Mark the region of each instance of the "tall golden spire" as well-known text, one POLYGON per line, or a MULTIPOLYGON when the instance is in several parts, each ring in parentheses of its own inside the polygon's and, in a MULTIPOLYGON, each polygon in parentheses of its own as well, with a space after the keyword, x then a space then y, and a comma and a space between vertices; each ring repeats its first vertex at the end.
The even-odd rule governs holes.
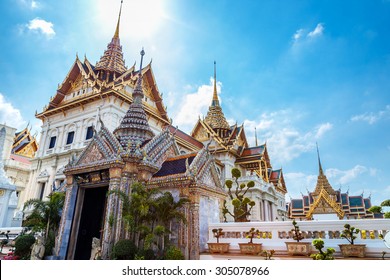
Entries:
POLYGON ((110 76, 114 72, 121 74, 127 71, 123 57, 122 47, 120 44, 119 33, 119 29, 121 13, 122 8, 123 0, 121 2, 119 14, 116 29, 113 37, 111 41, 107 46, 107 48, 104 53, 100 60, 96 65, 96 70, 102 70, 111 72, 110 76))
POLYGON ((322 175, 323 175, 323 171, 321 163, 319 151, 318 147, 318 143, 316 141, 317 153, 318 158, 319 170, 319 174, 322 175))
POLYGON ((123 0, 121 0, 121 2, 119 14, 115 33, 114 36, 114 38, 119 38, 119 31, 120 21, 122 8, 123 0))
POLYGON ((217 85, 216 74, 216 61, 214 61, 214 89, 213 93, 212 106, 220 106, 219 101, 219 100, 217 93, 217 87, 216 83, 217 85))
POLYGON ((225 132, 230 129, 230 127, 222 111, 222 109, 219 103, 219 99, 217 94, 216 79, 216 63, 214 60, 214 85, 213 98, 205 119, 205 122, 209 125, 215 130, 219 131, 221 135, 225 135, 225 132))

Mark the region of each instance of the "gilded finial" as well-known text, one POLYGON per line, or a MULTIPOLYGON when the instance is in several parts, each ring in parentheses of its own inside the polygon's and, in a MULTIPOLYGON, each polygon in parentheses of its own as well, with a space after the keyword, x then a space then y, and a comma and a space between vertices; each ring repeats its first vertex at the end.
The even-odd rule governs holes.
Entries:
POLYGON ((317 153, 318 158, 319 170, 319 174, 322 175, 323 175, 323 171, 320 159, 320 156, 318 147, 318 143, 316 141, 317 153))
POLYGON ((119 38, 119 28, 121 15, 123 0, 121 0, 120 10, 119 13, 118 20, 115 33, 114 36, 114 38, 119 38))
POLYGON ((219 106, 219 101, 217 93, 217 89, 216 82, 217 84, 216 77, 216 61, 214 61, 214 86, 213 95, 212 106, 219 106))
POLYGON ((255 128, 255 142, 256 148, 258 146, 257 133, 256 126, 255 128))

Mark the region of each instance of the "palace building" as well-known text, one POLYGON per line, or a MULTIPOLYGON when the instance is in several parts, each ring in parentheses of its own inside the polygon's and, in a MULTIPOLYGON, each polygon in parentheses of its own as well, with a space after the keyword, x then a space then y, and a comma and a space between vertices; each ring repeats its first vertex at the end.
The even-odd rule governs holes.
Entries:
POLYGON ((142 49, 140 66, 126 67, 119 35, 121 8, 114 35, 99 61, 93 66, 85 56, 82 62, 77 56, 64 80, 58 87, 54 96, 36 117, 42 120, 42 129, 39 148, 31 162, 32 170, 25 200, 32 198, 44 198, 53 191, 66 191, 66 197, 59 234, 56 240, 56 254, 63 259, 89 259, 93 237, 100 238, 103 259, 107 259, 114 243, 125 237, 122 222, 121 201, 114 195, 106 195, 109 190, 119 190, 129 193, 133 182, 142 182, 149 187, 171 192, 175 198, 187 198, 190 202, 182 209, 188 223, 180 225, 170 240, 181 249, 186 259, 198 259, 200 253, 206 249, 209 224, 223 221, 221 208, 226 197, 225 180, 231 177, 231 169, 236 166, 243 173, 242 181, 253 180, 256 185, 249 194, 257 206, 253 209, 250 220, 255 221, 283 220, 287 215, 284 197, 287 191, 281 169, 273 170, 265 143, 251 148, 246 139, 244 126, 229 125, 222 111, 216 90, 216 71, 214 66, 214 95, 206 119, 198 121, 190 136, 172 125, 154 76, 151 63, 143 66, 144 53, 142 49), (113 225, 110 221, 112 216, 115 221, 113 225))
POLYGON ((292 219, 306 220, 316 219, 320 220, 325 219, 346 219, 369 218, 383 218, 383 214, 375 214, 368 211, 368 209, 372 206, 370 197, 365 198, 361 195, 350 196, 348 192, 342 193, 341 190, 334 190, 323 171, 318 150, 317 148, 318 161, 319 167, 319 172, 315 189, 313 192, 309 192, 301 198, 295 199, 291 199, 288 209, 288 216, 292 219))
POLYGON ((0 188, 4 190, 0 192, 0 202, 2 210, 0 213, 0 227, 17 227, 21 226, 23 215, 22 210, 25 194, 26 196, 26 185, 28 185, 31 171, 31 164, 30 160, 35 156, 38 146, 35 136, 31 135, 29 127, 27 127, 20 131, 18 131, 14 128, 6 125, 0 125, 0 128, 3 132, 3 140, 0 144, 2 151, 1 164, 0 171, 2 175, 0 181, 4 183, 0 188))

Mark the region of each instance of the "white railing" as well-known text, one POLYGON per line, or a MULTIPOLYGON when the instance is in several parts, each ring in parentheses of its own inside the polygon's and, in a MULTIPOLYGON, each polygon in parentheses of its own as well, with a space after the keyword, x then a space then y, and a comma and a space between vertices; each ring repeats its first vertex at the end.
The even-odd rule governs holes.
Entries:
MULTIPOLYGON (((317 238, 323 239, 325 243, 325 248, 334 248, 336 251, 336 255, 341 253, 338 244, 348 244, 348 241, 340 237, 340 235, 346 223, 361 230, 354 242, 357 244, 366 244, 366 255, 369 257, 381 257, 383 251, 390 255, 390 249, 386 247, 382 239, 385 234, 390 231, 390 219, 361 219, 357 220, 311 221, 296 221, 305 238, 301 242, 311 242, 317 238)), ((291 230, 293 228, 291 220, 282 222, 259 222, 237 223, 214 223, 209 225, 209 242, 216 242, 216 238, 213 236, 212 229, 222 228, 224 233, 223 237, 219 238, 219 242, 226 243, 230 243, 230 251, 234 252, 239 250, 239 243, 246 243, 249 241, 246 237, 246 233, 252 228, 260 230, 260 238, 253 239, 253 243, 262 243, 263 250, 274 250, 280 254, 287 254, 285 241, 293 241, 291 230)))

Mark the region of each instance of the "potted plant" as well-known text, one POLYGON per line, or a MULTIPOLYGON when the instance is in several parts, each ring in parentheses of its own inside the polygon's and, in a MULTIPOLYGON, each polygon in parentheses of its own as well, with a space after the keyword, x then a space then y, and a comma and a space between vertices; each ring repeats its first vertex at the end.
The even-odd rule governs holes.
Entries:
POLYGON ((297 242, 285 242, 287 248, 288 254, 293 255, 310 255, 311 251, 311 243, 309 242, 300 242, 304 237, 302 232, 297 224, 297 223, 294 218, 292 222, 293 227, 291 231, 292 233, 293 239, 297 242))
POLYGON ((248 243, 239 243, 240 251, 241 253, 246 254, 253 254, 255 255, 260 253, 262 248, 262 244, 260 243, 253 243, 253 238, 257 237, 258 239, 260 236, 260 232, 259 230, 255 230, 255 228, 251 228, 249 232, 246 233, 246 237, 250 239, 248 243))
POLYGON ((339 244, 340 249, 343 256, 346 257, 357 257, 364 258, 365 256, 365 249, 366 245, 364 244, 354 244, 354 240, 358 237, 356 235, 361 232, 360 231, 360 230, 354 227, 349 224, 345 224, 344 226, 344 230, 342 232, 341 237, 345 239, 350 243, 348 244, 339 244))
POLYGON ((310 257, 314 260, 334 260, 333 254, 335 251, 335 249, 333 248, 327 248, 326 251, 323 251, 324 245, 324 241, 321 239, 314 239, 312 243, 313 245, 319 252, 315 254, 311 254, 310 257))
POLYGON ((213 235, 217 240, 217 242, 215 243, 210 243, 212 242, 207 243, 209 248, 209 252, 212 253, 222 253, 220 254, 226 253, 229 251, 230 243, 221 243, 219 242, 219 238, 224 235, 222 227, 217 229, 212 229, 213 235))

